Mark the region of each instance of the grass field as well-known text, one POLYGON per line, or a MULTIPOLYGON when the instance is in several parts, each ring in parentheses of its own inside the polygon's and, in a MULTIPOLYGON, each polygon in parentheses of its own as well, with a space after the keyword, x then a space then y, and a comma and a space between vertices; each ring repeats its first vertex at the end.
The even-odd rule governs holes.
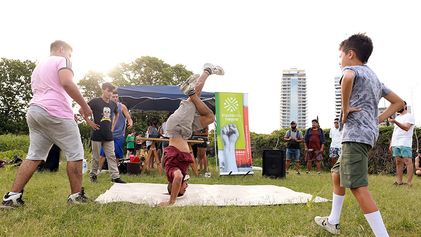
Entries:
MULTIPOLYGON (((25 188, 23 199, 27 205, 17 209, 0 212, 0 236, 332 236, 316 225, 313 218, 317 215, 325 216, 330 214, 331 203, 317 203, 269 206, 239 207, 235 206, 217 207, 192 206, 186 207, 156 207, 127 203, 72 205, 66 203, 70 190, 64 163, 57 173, 44 172, 35 174, 25 188)), ((369 180, 369 188, 381 212, 390 236, 421 236, 421 178, 414 176, 413 187, 391 185, 396 181, 396 176, 380 175, 370 175, 369 180)), ((273 179, 262 177, 261 172, 246 176, 219 176, 213 164, 211 178, 198 177, 192 176, 189 183, 200 184, 273 185, 283 186, 296 191, 308 193, 328 199, 332 198, 332 182, 329 173, 324 173, 320 176, 313 170, 311 174, 298 176, 294 174, 287 175, 285 179, 273 179)), ((341 236, 374 236, 357 202, 348 189, 341 216, 341 236)), ((99 183, 90 183, 88 173, 83 176, 83 185, 88 197, 95 199, 112 186, 108 173, 98 176, 99 183)), ((147 170, 145 174, 137 176, 121 175, 122 180, 135 183, 166 183, 165 175, 159 175, 157 170, 147 170)), ((0 195, 10 191, 18 167, 2 167, 0 171, 0 195)), ((300 172, 305 173, 304 167, 300 172)))

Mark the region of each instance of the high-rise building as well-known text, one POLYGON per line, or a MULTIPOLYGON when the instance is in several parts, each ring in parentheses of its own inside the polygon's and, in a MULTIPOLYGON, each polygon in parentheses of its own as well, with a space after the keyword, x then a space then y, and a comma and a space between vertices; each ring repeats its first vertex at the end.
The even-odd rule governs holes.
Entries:
POLYGON ((341 87, 339 83, 340 79, 339 75, 338 77, 337 75, 334 79, 335 97, 335 118, 339 118, 340 116, 342 103, 341 105, 341 87))
POLYGON ((306 77, 305 70, 301 70, 294 68, 287 70, 283 70, 282 80, 281 85, 280 108, 280 128, 289 128, 291 121, 296 121, 297 127, 302 129, 306 128, 307 118, 307 98, 306 81, 306 77))

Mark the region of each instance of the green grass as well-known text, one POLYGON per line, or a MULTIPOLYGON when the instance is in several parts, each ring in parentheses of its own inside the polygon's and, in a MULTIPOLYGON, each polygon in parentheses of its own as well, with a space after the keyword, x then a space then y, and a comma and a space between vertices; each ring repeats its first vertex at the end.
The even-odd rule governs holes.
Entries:
MULTIPOLYGON (((330 215, 331 202, 288 205, 244 207, 233 206, 221 207, 190 206, 186 207, 156 207, 127 203, 72 205, 66 203, 70 190, 64 163, 57 173, 44 172, 35 174, 25 188, 23 199, 27 205, 17 209, 0 212, 0 236, 332 236, 316 225, 313 220, 316 215, 330 215)), ((397 187, 392 185, 397 177, 384 175, 369 175, 370 190, 380 210, 390 236, 421 236, 421 216, 419 212, 421 205, 421 178, 414 176, 413 187, 397 187)), ((246 176, 219 176, 212 164, 212 177, 208 178, 191 176, 190 183, 195 184, 275 185, 287 187, 295 191, 308 193, 330 199, 332 195, 332 183, 329 172, 319 176, 313 169, 311 175, 300 175, 290 174, 284 179, 273 179, 262 177, 261 172, 246 176)), ((341 216, 341 228, 342 236, 374 236, 356 200, 348 189, 341 216)), ((111 187, 109 174, 102 174, 98 177, 100 184, 91 184, 87 174, 82 178, 87 196, 94 199, 111 187)), ((128 182, 157 183, 166 183, 165 174, 159 175, 157 170, 147 170, 142 176, 122 175, 122 179, 128 182)), ((0 171, 0 195, 10 190, 18 167, 7 169, 3 167, 0 171)), ((305 173, 304 167, 301 172, 305 173)))

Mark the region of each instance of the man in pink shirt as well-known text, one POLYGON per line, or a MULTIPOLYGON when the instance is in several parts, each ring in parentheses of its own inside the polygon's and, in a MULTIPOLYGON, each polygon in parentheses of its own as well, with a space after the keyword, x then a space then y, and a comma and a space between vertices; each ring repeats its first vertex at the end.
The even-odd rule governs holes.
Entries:
POLYGON ((50 57, 39 63, 33 72, 31 80, 31 86, 33 93, 33 98, 29 105, 27 115, 27 119, 30 135, 30 145, 26 159, 21 165, 18 171, 13 185, 11 191, 4 195, 3 200, 1 205, 1 209, 12 209, 25 203, 22 199, 23 189, 32 176, 41 161, 45 161, 49 151, 53 144, 59 146, 67 159, 67 172, 69 177, 71 189, 71 194, 68 198, 68 202, 80 204, 93 201, 85 196, 82 184, 82 161, 84 154, 83 148, 78 127, 75 121, 71 105, 71 99, 75 100, 81 107, 79 111, 84 117, 92 115, 91 109, 83 98, 75 83, 73 81, 73 73, 70 58, 73 50, 71 46, 65 42, 59 40, 52 43, 50 47, 50 57))

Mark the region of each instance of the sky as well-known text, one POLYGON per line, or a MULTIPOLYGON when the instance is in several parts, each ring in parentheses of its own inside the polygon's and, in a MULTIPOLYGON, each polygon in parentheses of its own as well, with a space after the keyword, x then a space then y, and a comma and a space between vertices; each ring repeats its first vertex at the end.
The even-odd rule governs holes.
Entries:
MULTIPOLYGON (((156 57, 171 65, 182 64, 193 73, 201 73, 204 62, 222 66, 225 71, 225 76, 213 76, 208 79, 203 90, 210 92, 230 92, 249 93, 250 132, 269 134, 280 128, 280 94, 282 70, 292 68, 305 69, 307 77, 308 128, 312 119, 318 117, 321 128, 333 128, 334 110, 334 77, 340 75, 338 46, 341 41, 356 33, 365 33, 372 38, 374 50, 367 64, 378 76, 381 81, 410 105, 417 125, 421 125, 421 103, 417 100, 420 89, 420 75, 417 71, 420 64, 421 46, 421 18, 417 1, 322 1, 269 1, 265 0, 253 1, 173 1, 124 1, 78 1, 23 1, 2 1, 0 8, 1 35, 0 40, 0 58, 40 61, 49 56, 49 45, 58 38, 71 44, 74 50, 71 58, 76 82, 90 70, 107 71, 121 62, 129 63, 142 56, 156 57)), ((381 100, 380 106, 388 105, 381 100)))

